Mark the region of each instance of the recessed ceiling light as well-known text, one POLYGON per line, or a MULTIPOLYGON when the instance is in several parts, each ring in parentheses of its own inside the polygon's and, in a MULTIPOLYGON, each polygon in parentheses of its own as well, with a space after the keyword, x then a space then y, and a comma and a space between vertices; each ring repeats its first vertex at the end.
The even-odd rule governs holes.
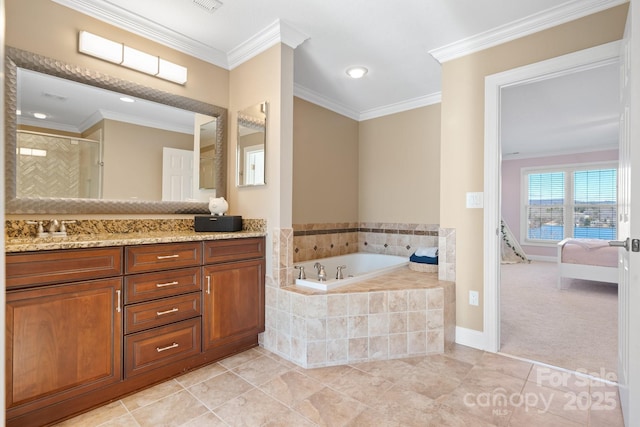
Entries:
POLYGON ((368 73, 368 69, 362 66, 355 66, 347 69, 346 72, 351 78, 357 79, 361 78, 368 73))
POLYGON ((136 101, 132 98, 128 97, 120 97, 119 99, 124 102, 131 103, 135 102, 136 101))
POLYGON ((35 118, 42 119, 46 119, 47 117, 47 115, 43 113, 35 113, 33 114, 35 118))

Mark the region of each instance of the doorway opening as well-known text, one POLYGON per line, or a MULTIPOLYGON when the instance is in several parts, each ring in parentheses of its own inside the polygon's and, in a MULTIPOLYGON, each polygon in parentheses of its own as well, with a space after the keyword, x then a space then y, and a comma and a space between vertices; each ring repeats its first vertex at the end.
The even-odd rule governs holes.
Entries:
MULTIPOLYGON (((603 284, 570 282, 569 289, 557 289, 557 245, 550 239, 536 239, 532 232, 539 228, 532 224, 529 214, 530 196, 523 169, 576 168, 581 164, 597 170, 607 162, 615 164, 617 160, 617 141, 606 141, 610 146, 597 149, 585 149, 579 157, 575 147, 568 148, 564 154, 558 149, 560 142, 551 140, 555 152, 551 155, 524 153, 526 144, 542 147, 543 138, 539 135, 535 138, 540 126, 536 117, 530 117, 531 130, 520 129, 521 135, 515 134, 508 124, 514 114, 534 114, 526 109, 533 106, 521 102, 527 91, 540 91, 543 86, 566 85, 568 80, 616 67, 619 59, 619 42, 605 45, 487 77, 485 85, 485 236, 497 236, 485 239, 484 299, 485 303, 484 326, 487 349, 573 370, 583 370, 601 377, 611 370, 615 372, 617 348, 617 289, 603 284), (593 349, 585 339, 594 337, 593 329, 581 340, 578 329, 585 315, 597 325, 603 327, 603 334, 611 337, 613 341, 600 347, 609 349, 610 362, 604 363, 601 355, 590 355, 589 348, 593 349), (527 263, 501 264, 501 232, 503 219, 525 250, 527 263), (518 171, 516 176, 502 176, 514 171, 503 168, 507 164, 518 171), (595 315, 599 309, 605 312, 598 323, 595 315), (519 140, 524 146, 511 145, 519 140), (504 114, 503 108, 508 108, 509 114, 504 114), (610 306, 616 309, 612 317, 610 306), (520 111, 513 105, 521 105, 520 111), (605 320, 613 325, 605 326, 605 320)), ((565 223, 544 216, 553 211, 553 206, 539 217, 546 225, 563 233, 573 232, 582 223, 574 221, 575 217, 565 223)), ((573 209, 562 195, 561 215, 573 209)), ((566 139, 570 130, 568 125, 558 137, 566 139)), ((587 140, 595 132, 592 128, 582 139, 587 140)), ((582 220, 589 216, 582 211, 582 220)), ((570 123, 576 128, 581 125, 570 123)))

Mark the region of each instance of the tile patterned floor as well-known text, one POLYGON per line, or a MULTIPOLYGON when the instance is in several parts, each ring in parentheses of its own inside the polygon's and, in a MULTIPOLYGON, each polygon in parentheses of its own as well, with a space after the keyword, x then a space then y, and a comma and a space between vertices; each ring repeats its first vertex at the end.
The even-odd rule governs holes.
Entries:
POLYGON ((421 426, 518 426, 569 426, 610 427, 623 426, 616 387, 570 373, 503 356, 456 345, 452 350, 442 355, 372 362, 305 370, 261 348, 255 348, 194 371, 59 424, 63 427, 125 426, 129 427, 166 426, 202 427, 235 426, 349 426, 421 426))

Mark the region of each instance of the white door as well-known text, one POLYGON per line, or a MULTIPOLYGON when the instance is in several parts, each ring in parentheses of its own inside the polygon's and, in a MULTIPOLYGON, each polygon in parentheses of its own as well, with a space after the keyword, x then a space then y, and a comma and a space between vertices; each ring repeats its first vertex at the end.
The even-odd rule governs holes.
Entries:
POLYGON ((194 158, 193 151, 163 147, 162 193, 162 201, 184 201, 193 198, 193 166, 194 158))
POLYGON ((622 45, 621 60, 621 109, 619 185, 618 243, 624 242, 625 247, 619 248, 619 283, 618 287, 619 305, 619 333, 618 378, 621 404, 626 426, 640 426, 640 279, 637 275, 640 271, 640 238, 640 146, 640 103, 640 44, 638 40, 640 33, 640 1, 632 0, 622 45))

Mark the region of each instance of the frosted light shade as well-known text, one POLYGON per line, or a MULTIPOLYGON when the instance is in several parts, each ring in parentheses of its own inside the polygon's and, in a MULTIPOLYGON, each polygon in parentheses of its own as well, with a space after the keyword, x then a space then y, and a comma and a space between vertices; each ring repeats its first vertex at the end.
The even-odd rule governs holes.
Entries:
POLYGON ((125 45, 124 48, 124 53, 122 65, 148 74, 155 75, 158 71, 158 57, 132 48, 125 45))
POLYGON ((122 44, 101 37, 85 31, 79 31, 79 52, 87 54, 105 60, 119 64, 122 62, 123 52, 123 46, 122 44))
POLYGON ((159 61, 159 71, 156 76, 180 84, 185 84, 187 80, 187 68, 173 63, 164 59, 160 58, 159 61))

